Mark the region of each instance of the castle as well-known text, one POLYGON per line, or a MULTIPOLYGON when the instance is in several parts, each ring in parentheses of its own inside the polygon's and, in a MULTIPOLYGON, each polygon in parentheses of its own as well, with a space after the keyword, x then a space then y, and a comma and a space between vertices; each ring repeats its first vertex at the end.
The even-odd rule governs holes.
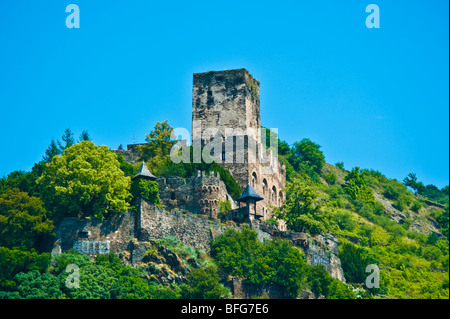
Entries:
MULTIPOLYGON (((205 73, 193 74, 192 116, 192 145, 199 148, 212 144, 215 149, 215 161, 229 171, 244 191, 248 184, 263 198, 256 204, 256 214, 265 219, 270 218, 271 206, 280 207, 285 198, 283 191, 285 184, 285 166, 272 151, 267 149, 261 142, 260 98, 259 82, 245 69, 222 71, 212 71, 205 73)), ((206 172, 199 172, 186 183, 182 178, 176 177, 165 178, 157 177, 162 204, 169 210, 187 211, 207 216, 211 218, 217 218, 219 202, 227 200, 231 202, 231 206, 234 210, 238 205, 226 190, 225 186, 218 175, 207 176, 206 172)), ((127 145, 127 150, 124 155, 126 159, 133 163, 138 156, 137 144, 127 145)), ((280 229, 285 230, 285 224, 280 220, 280 229)))
MULTIPOLYGON (((281 237, 290 240, 293 244, 302 248, 306 255, 307 262, 313 265, 320 263, 324 265, 332 276, 346 282, 338 257, 337 240, 330 234, 317 236, 313 238, 307 234, 287 231, 283 221, 279 221, 278 229, 261 221, 270 217, 271 207, 279 207, 285 198, 282 190, 285 186, 285 166, 276 156, 261 143, 260 132, 259 83, 244 69, 194 74, 192 107, 193 131, 192 145, 207 146, 212 140, 219 141, 215 146, 221 150, 221 159, 217 163, 228 169, 243 189, 241 196, 232 199, 218 173, 198 171, 186 181, 180 177, 172 177, 168 178, 153 176, 144 163, 133 178, 146 178, 156 181, 159 186, 159 195, 164 208, 156 206, 141 198, 137 211, 130 210, 121 214, 116 214, 105 220, 66 218, 56 228, 56 240, 51 254, 56 254, 74 249, 87 255, 106 254, 113 250, 130 264, 137 265, 142 262, 150 240, 174 236, 182 243, 191 247, 209 252, 211 240, 231 227, 238 227, 242 222, 247 223, 256 231, 259 240, 281 237), (220 219, 218 215, 219 202, 229 200, 232 209, 220 219), (227 134, 230 129, 234 130, 232 135, 227 134), (243 201, 248 206, 241 207, 243 201)), ((139 156, 136 144, 130 144, 125 151, 119 151, 128 162, 136 163, 139 156)))

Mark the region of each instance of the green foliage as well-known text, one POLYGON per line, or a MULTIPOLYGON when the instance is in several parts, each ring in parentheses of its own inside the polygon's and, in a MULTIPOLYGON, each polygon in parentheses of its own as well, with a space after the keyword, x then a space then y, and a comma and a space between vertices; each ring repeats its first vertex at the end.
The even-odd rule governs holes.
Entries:
POLYGON ((288 183, 286 188, 287 196, 281 207, 275 207, 273 213, 276 218, 284 220, 288 229, 301 232, 308 232, 312 234, 318 234, 327 230, 327 224, 326 219, 317 202, 317 194, 313 187, 310 186, 298 179, 294 179, 294 182, 288 183))
POLYGON ((335 185, 337 180, 337 179, 336 175, 331 172, 329 172, 324 175, 324 177, 325 181, 329 184, 327 185, 335 185))
POLYGON ((117 159, 120 164, 120 169, 124 172, 125 176, 132 177, 136 175, 138 169, 133 165, 129 163, 126 161, 121 153, 118 153, 117 155, 117 159))
POLYGON ((435 219, 439 222, 441 231, 443 235, 447 238, 448 241, 449 237, 449 205, 446 205, 443 212, 435 219))
POLYGON ((140 178, 139 178, 132 181, 131 189, 131 193, 134 199, 140 197, 147 200, 151 203, 158 205, 160 204, 159 190, 157 182, 140 178))
POLYGON ((204 268, 199 268, 192 270, 190 274, 187 276, 188 284, 181 285, 181 298, 186 299, 222 299, 230 295, 230 291, 221 284, 219 283, 220 279, 215 269, 211 267, 204 268))
POLYGON ((311 167, 317 174, 321 175, 321 170, 325 162, 325 157, 323 153, 320 149, 321 146, 313 142, 309 138, 305 138, 300 141, 294 143, 292 151, 296 158, 294 161, 294 167, 298 169, 302 163, 307 165, 311 167))
POLYGON ((66 128, 62 137, 61 138, 64 143, 64 144, 58 141, 57 140, 58 148, 59 146, 61 152, 62 152, 70 147, 75 144, 75 141, 73 132, 68 128, 66 128))
POLYGON ((53 157, 61 154, 62 152, 58 146, 54 139, 52 139, 51 142, 45 152, 44 157, 43 155, 43 160, 45 163, 49 163, 51 162, 53 157))
POLYGON ((221 201, 220 199, 219 204, 219 213, 223 214, 224 213, 229 212, 231 209, 232 208, 231 203, 229 200, 221 201))
POLYGON ((89 134, 87 130, 83 130, 81 134, 80 133, 79 142, 84 141, 92 141, 92 139, 89 134))
POLYGON ((343 170, 344 170, 344 162, 338 162, 334 164, 336 165, 335 166, 340 169, 343 170))
POLYGON ((83 141, 66 149, 62 155, 53 157, 52 162, 46 165, 45 173, 36 181, 40 186, 42 197, 48 209, 53 211, 53 218, 57 220, 66 216, 94 216, 102 219, 108 212, 124 212, 129 206, 126 200, 130 198, 130 177, 125 177, 116 155, 105 146, 99 147, 88 141, 83 141))
POLYGON ((291 297, 295 297, 303 286, 304 279, 303 270, 306 264, 300 251, 290 245, 287 241, 281 240, 275 240, 262 243, 258 242, 256 231, 249 228, 245 228, 240 231, 229 229, 223 234, 217 237, 211 245, 211 254, 215 259, 220 270, 228 274, 244 278, 245 283, 250 285, 263 284, 270 284, 280 286, 291 297))
POLYGON ((17 287, 17 292, 20 294, 21 298, 28 299, 51 299, 62 298, 64 295, 61 289, 61 284, 57 277, 49 273, 41 273, 37 270, 33 270, 25 273, 20 273, 15 276, 15 278, 18 284, 17 287))
POLYGON ((163 122, 157 122, 154 128, 146 137, 146 141, 147 143, 138 147, 139 152, 140 160, 144 160, 148 165, 151 171, 155 171, 159 167, 170 161, 170 152, 173 146, 176 142, 175 137, 173 133, 173 128, 169 125, 167 120, 163 122))
POLYGON ((328 299, 354 299, 354 295, 348 286, 337 280, 331 277, 331 276, 323 264, 319 264, 309 268, 308 277, 308 281, 312 292, 317 296, 323 296, 328 299))
POLYGON ((5 247, 0 247, 0 289, 13 289, 18 284, 14 276, 22 272, 26 272, 36 270, 42 273, 47 269, 50 261, 50 254, 46 253, 38 254, 35 250, 28 251, 24 251, 16 249, 9 249, 5 247))
POLYGON ((345 190, 352 200, 360 199, 367 203, 371 204, 375 204, 375 198, 373 192, 367 185, 363 174, 359 171, 359 167, 354 167, 345 177, 346 183, 344 187, 345 190))
POLYGON ((295 298, 302 289, 310 288, 318 295, 323 294, 328 298, 354 298, 353 294, 346 285, 331 277, 327 271, 318 267, 312 267, 307 264, 301 250, 292 246, 290 242, 278 238, 270 241, 259 242, 255 231, 249 228, 245 228, 238 231, 228 228, 225 233, 216 237, 211 244, 211 252, 220 270, 226 274, 243 278, 246 285, 271 285, 279 288, 286 293, 286 297, 295 298))
POLYGON ((358 248, 357 246, 350 243, 345 243, 341 246, 340 244, 338 257, 340 258, 342 267, 344 271, 345 277, 348 282, 355 283, 365 283, 365 280, 368 274, 365 272, 366 268, 369 264, 378 264, 374 257, 369 254, 368 251, 362 248, 358 248))
POLYGON ((40 198, 34 197, 30 197, 26 192, 21 192, 16 188, 7 191, 5 194, 0 195, 0 245, 11 248, 16 247, 20 247, 25 250, 33 248, 39 248, 39 241, 43 236, 51 234, 54 227, 53 222, 45 217, 47 213, 40 198))

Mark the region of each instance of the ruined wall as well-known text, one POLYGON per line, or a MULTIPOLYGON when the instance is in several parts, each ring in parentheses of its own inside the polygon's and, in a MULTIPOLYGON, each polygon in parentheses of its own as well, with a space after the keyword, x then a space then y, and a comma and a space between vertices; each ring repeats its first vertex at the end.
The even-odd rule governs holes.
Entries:
POLYGON ((212 172, 208 173, 203 171, 197 171, 195 175, 189 178, 188 183, 182 177, 170 177, 166 179, 163 177, 158 177, 157 182, 159 186, 159 194, 162 204, 169 210, 175 210, 183 212, 190 212, 211 218, 216 219, 218 214, 219 202, 229 200, 233 209, 237 206, 231 196, 227 192, 225 184, 220 179, 219 173, 212 172))
POLYGON ((207 252, 211 251, 209 245, 214 236, 222 234, 227 227, 221 227, 219 222, 190 213, 185 214, 181 212, 167 212, 150 204, 142 200, 141 207, 141 219, 140 221, 141 227, 139 239, 145 241, 151 238, 161 239, 167 236, 174 236, 182 243, 198 249, 202 249, 207 252))
POLYGON ((135 237, 136 225, 136 217, 134 212, 129 211, 122 214, 117 214, 105 221, 100 220, 95 218, 82 220, 74 218, 66 218, 56 227, 56 234, 57 240, 53 251, 66 252, 73 249, 89 255, 102 254, 107 254, 111 251, 120 252, 127 250, 130 240, 135 237))

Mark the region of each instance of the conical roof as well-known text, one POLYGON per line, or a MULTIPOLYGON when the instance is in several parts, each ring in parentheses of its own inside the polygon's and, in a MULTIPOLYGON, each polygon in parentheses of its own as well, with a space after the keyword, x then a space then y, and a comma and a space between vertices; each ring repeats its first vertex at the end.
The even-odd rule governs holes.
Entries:
POLYGON ((145 164, 144 160, 142 163, 142 164, 137 173, 132 179, 134 179, 140 177, 151 180, 156 180, 156 177, 150 172, 145 164))
POLYGON ((243 202, 241 201, 246 201, 249 199, 253 199, 256 201, 264 200, 263 199, 263 197, 259 196, 250 184, 248 184, 243 192, 239 198, 237 198, 237 201, 243 202))

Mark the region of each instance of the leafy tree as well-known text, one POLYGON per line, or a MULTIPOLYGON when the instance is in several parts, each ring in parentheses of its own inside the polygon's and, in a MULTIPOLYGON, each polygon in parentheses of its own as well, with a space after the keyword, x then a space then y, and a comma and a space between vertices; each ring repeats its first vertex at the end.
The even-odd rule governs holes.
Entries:
POLYGON ((17 284, 15 275, 22 272, 27 272, 32 270, 36 270, 42 273, 47 269, 50 261, 50 253, 46 253, 38 254, 35 250, 28 251, 24 251, 17 249, 9 249, 5 247, 0 247, 0 288, 9 290, 15 288, 17 284))
POLYGON ((312 234, 317 234, 326 231, 327 227, 324 219, 322 218, 319 204, 317 202, 317 194, 312 187, 304 183, 298 179, 294 179, 293 183, 288 183, 286 188, 287 196, 281 207, 275 207, 273 213, 276 218, 285 220, 287 228, 295 231, 304 232, 308 232, 312 234))
POLYGON ((40 198, 35 197, 31 197, 26 193, 15 188, 8 191, 4 194, 0 195, 0 245, 11 248, 16 247, 22 247, 25 249, 38 248, 39 239, 46 235, 51 234, 54 227, 52 221, 46 218, 46 211, 40 198))
POLYGON ((129 190, 130 186, 130 177, 125 177, 116 155, 105 146, 99 147, 88 141, 83 141, 68 148, 62 155, 54 157, 51 163, 47 164, 44 174, 36 181, 40 186, 43 199, 48 208, 53 210, 53 218, 57 219, 67 216, 88 216, 93 215, 98 218, 103 218, 108 212, 124 212, 129 206, 127 200, 130 196, 129 190))
POLYGON ((0 179, 0 194, 3 194, 10 190, 15 188, 27 193, 31 196, 40 196, 36 185, 36 181, 39 176, 35 169, 35 168, 40 166, 37 164, 35 164, 31 172, 19 171, 14 171, 7 175, 9 176, 0 179))
POLYGON ((146 137, 147 143, 138 147, 140 159, 148 163, 148 165, 151 171, 155 171, 158 167, 167 163, 170 159, 170 152, 173 146, 176 142, 172 127, 169 125, 167 120, 163 122, 157 122, 154 128, 146 137))
POLYGON ((58 278, 49 273, 41 273, 36 270, 24 273, 20 273, 16 275, 16 279, 18 283, 17 290, 21 297, 25 299, 49 299, 65 297, 61 289, 61 284, 58 279, 58 278))
POLYGON ((309 138, 304 138, 299 142, 295 142, 293 146, 292 152, 295 157, 294 161, 293 166, 297 169, 301 168, 301 163, 304 163, 305 167, 311 167, 316 174, 321 175, 321 170, 325 162, 325 157, 323 153, 320 149, 321 146, 313 142, 309 138))
POLYGON ((133 196, 133 198, 137 199, 139 197, 143 198, 156 205, 160 205, 160 201, 158 183, 154 181, 142 179, 138 179, 133 181, 132 180, 131 192, 133 196))
POLYGON ((215 269, 211 267, 207 267, 206 269, 202 268, 198 268, 191 271, 191 273, 187 276, 188 284, 181 285, 181 297, 185 299, 221 299, 226 297, 230 294, 229 290, 219 283, 220 279, 215 269))

